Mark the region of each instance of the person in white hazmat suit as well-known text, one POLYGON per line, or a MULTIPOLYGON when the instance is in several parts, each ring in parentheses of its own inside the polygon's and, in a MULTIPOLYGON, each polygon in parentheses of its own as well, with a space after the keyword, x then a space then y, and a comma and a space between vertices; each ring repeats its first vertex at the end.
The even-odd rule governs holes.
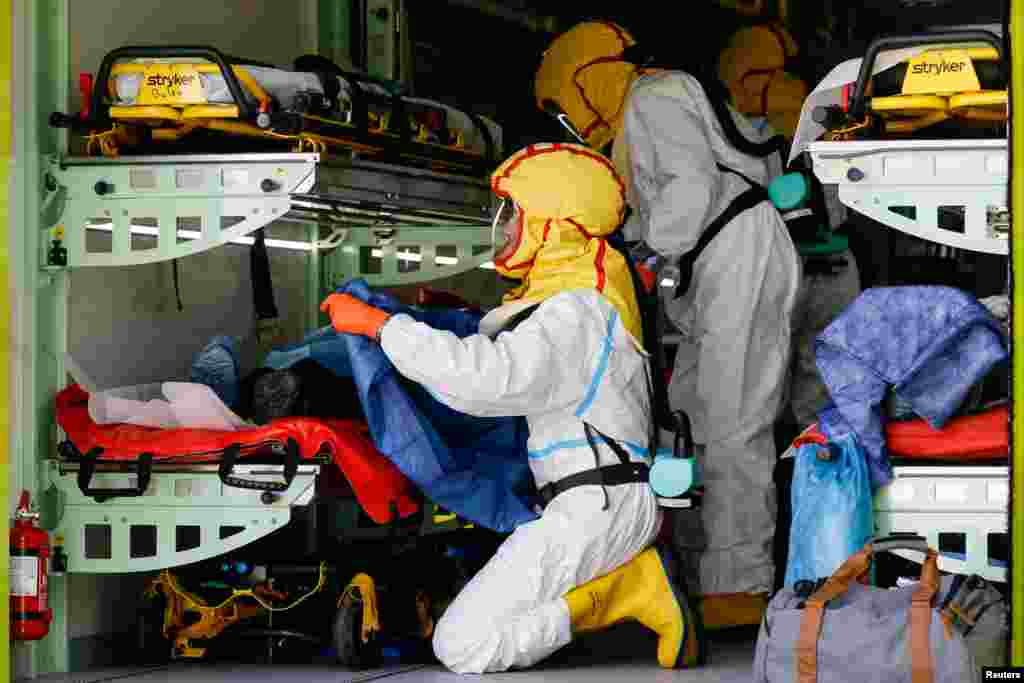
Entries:
POLYGON ((653 545, 663 519, 647 479, 652 428, 647 355, 643 348, 639 311, 627 260, 603 238, 620 225, 625 213, 624 187, 609 161, 580 144, 531 145, 505 161, 492 175, 492 188, 506 209, 494 217, 506 239, 493 260, 499 273, 522 281, 481 321, 479 333, 462 339, 399 314, 391 316, 350 296, 333 293, 321 305, 338 331, 374 337, 399 372, 422 385, 447 406, 475 416, 526 416, 529 427, 529 466, 545 505, 539 519, 519 526, 457 597, 438 622, 433 638, 434 653, 447 668, 459 673, 496 672, 533 665, 569 643, 574 635, 625 620, 637 620, 658 633, 658 661, 666 668, 693 666, 703 661, 703 635, 665 549, 653 545))
MULTIPOLYGON (((788 396, 787 428, 800 431, 813 423, 830 398, 816 365, 814 344, 816 337, 861 294, 860 278, 855 256, 846 238, 834 231, 846 220, 847 208, 838 200, 838 185, 830 184, 821 188, 820 225, 818 235, 794 236, 803 267, 803 280, 793 317, 793 354, 788 396)), ((787 62, 799 54, 799 46, 785 26, 772 21, 741 28, 733 34, 718 58, 717 79, 727 89, 731 106, 746 117, 760 134, 758 142, 774 137, 777 131, 792 141, 808 91, 805 82, 787 71, 787 62)), ((779 174, 773 166, 770 180, 779 174)))
MULTIPOLYGON (((777 504, 772 476, 776 458, 772 425, 781 411, 791 354, 791 316, 801 280, 801 260, 779 214, 763 189, 782 164, 770 170, 766 159, 744 153, 731 144, 699 80, 679 70, 644 69, 629 60, 635 41, 622 27, 610 22, 586 21, 557 37, 545 52, 535 78, 535 97, 542 110, 559 112, 592 149, 607 149, 625 184, 631 214, 624 228, 626 240, 640 242, 640 258, 663 279, 679 263, 679 286, 662 297, 667 316, 682 333, 668 392, 672 410, 684 410, 691 419, 705 491, 700 512, 705 542, 699 565, 699 609, 706 629, 760 623, 774 579, 772 544, 777 504)), ((734 124, 750 142, 758 135, 746 118, 729 109, 734 124)))

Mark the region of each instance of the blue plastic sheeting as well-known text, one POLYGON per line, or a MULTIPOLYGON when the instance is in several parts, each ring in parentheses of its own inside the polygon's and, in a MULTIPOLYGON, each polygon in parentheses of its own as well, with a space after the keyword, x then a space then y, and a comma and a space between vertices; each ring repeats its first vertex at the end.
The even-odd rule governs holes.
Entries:
POLYGON ((230 409, 238 408, 240 379, 238 361, 239 343, 236 338, 227 336, 216 336, 194 358, 190 373, 190 382, 209 386, 230 409))
POLYGON ((918 415, 938 430, 959 409, 972 386, 985 377, 996 364, 1007 358, 1006 343, 998 321, 974 297, 958 289, 936 286, 914 286, 868 289, 822 332, 816 340, 816 362, 832 401, 818 414, 822 432, 833 441, 853 431, 867 454, 873 487, 880 487, 892 480, 892 469, 885 446, 883 403, 889 388, 918 415))
POLYGON ((798 581, 828 578, 847 559, 862 548, 874 535, 873 498, 866 456, 852 433, 835 442, 830 442, 827 448, 828 460, 817 457, 824 447, 814 444, 806 444, 797 449, 791 492, 792 518, 784 586, 791 587, 798 581))
MULTIPOLYGON (((263 365, 279 370, 309 357, 339 375, 353 377, 376 448, 397 466, 431 501, 470 521, 502 533, 511 532, 518 525, 538 518, 533 506, 539 501, 527 458, 528 427, 524 417, 478 418, 451 409, 433 398, 426 389, 400 375, 376 343, 360 335, 340 334, 329 326, 310 334, 301 343, 270 353, 263 365)), ((391 313, 404 313, 425 324, 465 337, 477 333, 481 315, 467 311, 455 310, 428 311, 400 305, 391 297, 370 290, 364 279, 347 283, 338 290, 391 313)))

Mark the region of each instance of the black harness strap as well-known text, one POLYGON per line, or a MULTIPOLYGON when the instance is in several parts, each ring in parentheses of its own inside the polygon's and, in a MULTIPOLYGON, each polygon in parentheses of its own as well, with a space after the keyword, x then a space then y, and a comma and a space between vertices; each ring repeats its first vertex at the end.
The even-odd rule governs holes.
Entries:
POLYGON ((646 483, 649 479, 649 465, 641 462, 631 462, 628 455, 620 444, 587 423, 583 423, 588 441, 597 458, 596 445, 593 440, 592 433, 597 433, 619 458, 620 464, 598 467, 578 473, 548 484, 540 489, 539 494, 545 508, 557 496, 573 488, 584 485, 615 486, 633 483, 646 483))
POLYGON ((767 191, 762 187, 737 171, 718 164, 719 171, 735 174, 747 182, 750 187, 734 199, 719 216, 706 227, 694 248, 679 258, 678 266, 680 275, 680 280, 675 290, 674 298, 681 298, 688 290, 691 282, 694 267, 697 260, 708 245, 729 223, 739 215, 764 201, 770 201, 767 191))

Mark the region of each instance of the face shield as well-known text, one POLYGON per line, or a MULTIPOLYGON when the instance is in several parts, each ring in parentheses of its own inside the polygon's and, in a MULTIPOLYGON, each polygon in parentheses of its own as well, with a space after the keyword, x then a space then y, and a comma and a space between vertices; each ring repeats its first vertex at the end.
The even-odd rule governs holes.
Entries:
POLYGON ((501 198, 493 213, 492 228, 492 240, 494 259, 499 260, 508 256, 517 246, 523 225, 522 216, 522 211, 514 201, 508 198, 501 198))
POLYGON ((577 142, 580 144, 587 145, 586 141, 573 125, 566 114, 557 103, 552 100, 548 99, 543 102, 544 112, 556 119, 563 128, 569 132, 572 138, 571 142, 577 142))

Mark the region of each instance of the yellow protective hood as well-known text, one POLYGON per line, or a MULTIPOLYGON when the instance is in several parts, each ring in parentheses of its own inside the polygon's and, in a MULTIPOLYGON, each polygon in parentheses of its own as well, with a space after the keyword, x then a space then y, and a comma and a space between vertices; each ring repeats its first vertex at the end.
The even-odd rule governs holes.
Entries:
POLYGON ((745 115, 766 117, 773 128, 790 138, 794 136, 803 103, 809 93, 806 83, 785 71, 786 59, 798 55, 798 46, 784 26, 773 23, 744 28, 732 36, 729 43, 719 56, 718 75, 730 92, 734 108, 745 115))
POLYGON ((635 40, 621 27, 610 22, 589 21, 577 25, 554 40, 545 53, 535 78, 535 97, 538 106, 543 109, 545 100, 552 100, 557 104, 591 147, 601 149, 615 137, 621 128, 624 105, 631 85, 638 75, 638 69, 635 65, 622 61, 623 50, 635 44, 635 40))
POLYGON ((521 209, 522 228, 514 249, 505 259, 495 261, 496 270, 505 276, 523 280, 522 284, 505 295, 504 302, 537 303, 566 290, 592 288, 604 295, 618 311, 626 328, 640 346, 644 344, 639 310, 628 265, 621 253, 608 244, 605 237, 621 225, 625 210, 624 186, 608 160, 584 146, 572 144, 540 144, 529 146, 510 157, 491 175, 492 190, 496 195, 516 202, 521 209))

